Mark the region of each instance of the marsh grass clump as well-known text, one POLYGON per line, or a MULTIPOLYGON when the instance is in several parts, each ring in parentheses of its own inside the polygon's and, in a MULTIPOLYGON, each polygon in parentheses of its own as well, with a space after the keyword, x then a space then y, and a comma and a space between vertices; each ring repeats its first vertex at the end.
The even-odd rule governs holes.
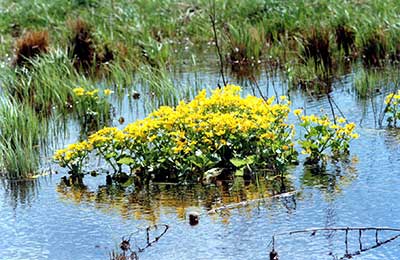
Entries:
POLYGON ((47 31, 28 31, 20 38, 16 42, 15 51, 15 55, 14 59, 12 63, 15 66, 20 67, 26 65, 33 59, 40 55, 48 52, 49 44, 49 36, 47 31))
POLYGON ((179 92, 170 75, 171 72, 164 68, 159 69, 151 66, 147 65, 139 68, 137 72, 138 80, 145 90, 150 92, 151 106, 169 105, 173 106, 178 104, 179 100, 180 100, 182 92, 179 92))
POLYGON ((335 37, 337 46, 339 50, 343 50, 346 57, 350 55, 355 49, 355 37, 356 35, 354 30, 350 27, 344 24, 338 24, 335 29, 335 37))
POLYGON ((43 127, 35 113, 29 106, 19 104, 14 101, 3 99, 0 100, 0 119, 2 123, 0 127, 0 175, 4 175, 7 179, 18 179, 30 177, 38 171, 39 163, 39 148, 41 144, 41 137, 44 132, 43 127))
POLYGON ((314 91, 317 93, 328 93, 331 91, 331 87, 335 77, 336 67, 327 68, 322 64, 316 63, 315 59, 311 59, 302 64, 296 64, 293 66, 287 68, 287 74, 289 81, 294 87, 298 87, 309 90, 314 91))
POLYGON ((65 51, 66 50, 56 49, 48 53, 43 55, 32 61, 29 70, 23 69, 6 69, 1 76, 2 83, 6 94, 14 97, 20 103, 28 104, 39 114, 43 116, 48 116, 52 114, 55 107, 60 114, 66 112, 66 106, 72 94, 71 86, 80 83, 85 84, 87 80, 84 76, 80 76, 74 69, 73 65, 65 51))
POLYGON ((264 35, 264 30, 261 24, 257 26, 235 26, 231 25, 225 27, 225 33, 228 39, 229 47, 229 53, 228 57, 229 61, 232 65, 237 65, 241 66, 257 64, 261 57, 264 48, 266 43, 266 39, 264 35))
POLYGON ((370 66, 382 66, 386 57, 388 44, 384 30, 378 29, 366 34, 366 36, 362 39, 362 43, 361 52, 363 61, 365 65, 370 66))
POLYGON ((302 40, 303 50, 302 54, 305 60, 312 59, 314 60, 316 65, 321 64, 326 68, 331 67, 332 63, 331 51, 330 46, 330 32, 326 29, 321 29, 311 28, 309 32, 305 34, 304 38, 302 40))
POLYGON ((69 49, 71 57, 74 59, 74 65, 77 69, 81 69, 87 71, 91 68, 94 63, 95 55, 96 51, 95 46, 93 35, 93 30, 91 26, 85 21, 80 18, 75 19, 77 20, 69 20, 67 23, 68 27, 70 28, 71 34, 69 41, 69 49))

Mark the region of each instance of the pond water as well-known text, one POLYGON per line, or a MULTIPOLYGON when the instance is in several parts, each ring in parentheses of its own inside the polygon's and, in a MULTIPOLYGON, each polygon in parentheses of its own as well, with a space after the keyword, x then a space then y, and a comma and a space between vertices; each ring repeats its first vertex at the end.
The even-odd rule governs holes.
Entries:
MULTIPOLYGON (((330 163, 325 173, 316 175, 301 164, 293 168, 285 184, 285 191, 297 191, 292 195, 280 198, 271 198, 270 195, 280 190, 282 183, 278 180, 260 180, 245 184, 242 180, 203 187, 199 185, 189 186, 178 186, 171 184, 156 184, 136 190, 107 189, 98 185, 104 184, 105 175, 85 177, 86 189, 68 189, 59 185, 60 179, 66 173, 52 165, 60 173, 41 177, 33 181, 12 182, 3 180, 0 189, 0 259, 109 259, 111 250, 117 250, 122 237, 131 237, 130 241, 133 251, 146 246, 146 227, 158 224, 158 229, 149 231, 150 241, 162 233, 164 224, 170 228, 155 244, 138 253, 139 259, 269 259, 271 237, 275 233, 318 227, 348 226, 353 227, 383 226, 400 227, 400 188, 399 152, 400 132, 387 128, 378 129, 375 124, 376 110, 370 105, 376 101, 379 105, 385 95, 377 93, 373 99, 362 100, 357 97, 354 88, 354 73, 349 73, 333 83, 331 95, 343 114, 351 121, 356 122, 360 138, 352 142, 350 158, 345 162, 330 163), (214 208, 260 198, 264 200, 246 205, 238 205, 214 214, 208 211, 214 208), (200 213, 200 223, 195 226, 188 225, 188 214, 191 210, 200 213)), ((318 232, 310 237, 310 233, 277 236, 275 247, 282 259, 338 259, 345 254, 344 232, 318 232)), ((114 124, 123 127, 118 122, 119 115, 125 118, 125 124, 144 117, 149 110, 145 95, 141 99, 129 102, 126 95, 122 100, 113 102, 116 109, 114 124)), ((304 107, 308 113, 330 113, 329 101, 325 95, 311 97, 309 92, 293 89, 289 94, 295 108, 304 107)), ((245 87, 245 91, 259 96, 261 90, 264 96, 288 94, 287 84, 281 81, 279 74, 261 73, 258 77, 259 88, 245 87)), ((400 259, 400 239, 362 253, 357 259, 400 259)), ((218 80, 218 74, 213 70, 204 71, 200 73, 182 72, 179 77, 193 83, 195 77, 201 86, 212 87, 218 80)), ((57 143, 58 147, 76 141, 79 135, 79 126, 71 122, 68 135, 57 143)), ((348 251, 354 252, 359 249, 358 232, 349 231, 348 251)), ((362 237, 364 247, 373 246, 375 241, 375 231, 365 231, 362 237)), ((379 238, 383 241, 397 233, 381 232, 379 238)), ((233 77, 230 82, 237 83, 233 77)))

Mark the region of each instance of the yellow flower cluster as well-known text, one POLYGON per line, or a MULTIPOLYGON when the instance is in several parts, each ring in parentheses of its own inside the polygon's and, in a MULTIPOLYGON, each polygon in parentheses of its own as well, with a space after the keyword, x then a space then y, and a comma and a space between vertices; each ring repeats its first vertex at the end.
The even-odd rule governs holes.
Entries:
POLYGON ((398 93, 392 93, 386 96, 385 100, 386 106, 385 112, 388 116, 387 120, 389 124, 396 127, 397 125, 398 120, 400 120, 400 90, 396 92, 398 93))
POLYGON ((79 164, 81 160, 85 158, 89 152, 93 150, 93 145, 89 142, 85 141, 77 143, 68 145, 66 148, 58 150, 54 155, 53 158, 55 160, 63 167, 67 167, 72 170, 72 169, 75 165, 79 164))
POLYGON ((331 122, 326 115, 320 117, 313 115, 305 116, 307 115, 301 115, 303 110, 299 109, 293 112, 300 120, 300 124, 305 130, 304 137, 299 142, 303 149, 301 153, 306 154, 318 160, 323 154, 325 150, 330 149, 334 153, 339 154, 348 152, 349 146, 350 139, 356 139, 360 136, 356 133, 354 133, 356 126, 354 123, 346 123, 346 119, 341 117, 337 117, 335 122, 331 122))
POLYGON ((385 104, 389 104, 390 103, 394 105, 398 105, 400 100, 400 90, 396 93, 390 93, 390 94, 386 96, 385 100, 385 104))
MULTIPOLYGON (((99 92, 99 89, 95 89, 90 91, 88 91, 81 87, 78 87, 73 89, 73 93, 77 96, 83 96, 94 97, 98 96, 99 92)), ((103 92, 104 96, 108 96, 113 93, 113 91, 109 89, 105 89, 103 92)))
MULTIPOLYGON (((191 165, 190 171, 196 164, 197 170, 204 170, 205 165, 209 165, 211 158, 218 160, 230 160, 229 156, 239 156, 243 157, 254 154, 258 156, 274 156, 293 157, 294 153, 292 140, 294 133, 294 127, 286 123, 290 109, 288 99, 281 97, 281 104, 274 104, 274 97, 264 100, 250 95, 242 99, 240 94, 241 90, 240 86, 229 85, 221 89, 213 90, 211 96, 207 97, 206 89, 202 91, 189 103, 182 102, 175 108, 164 106, 153 112, 146 118, 130 124, 123 130, 115 128, 105 128, 92 135, 84 142, 86 154, 95 149, 103 154, 115 154, 115 163, 119 163, 117 159, 129 157, 135 161, 134 165, 140 165, 151 168, 157 167, 161 168, 176 167, 180 170, 191 165)), ((68 148, 57 152, 54 159, 65 164, 73 161, 69 159, 76 157, 82 151, 68 148)), ((131 165, 132 160, 128 160, 131 165)))

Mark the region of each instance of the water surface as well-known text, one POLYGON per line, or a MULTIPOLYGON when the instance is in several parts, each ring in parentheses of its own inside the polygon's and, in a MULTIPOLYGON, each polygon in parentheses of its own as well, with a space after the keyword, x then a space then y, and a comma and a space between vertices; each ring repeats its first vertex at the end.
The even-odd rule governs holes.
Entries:
MULTIPOLYGON (((286 191, 296 191, 295 195, 282 198, 267 198, 272 194, 279 191, 280 183, 271 181, 244 183, 240 181, 209 186, 179 186, 171 184, 156 184, 140 189, 118 190, 98 186, 104 183, 105 176, 85 177, 86 189, 73 189, 60 186, 60 177, 66 174, 63 170, 51 165, 59 174, 41 177, 34 181, 11 182, 3 180, 0 186, 0 259, 109 259, 110 250, 117 249, 122 237, 131 235, 132 249, 146 246, 146 230, 147 226, 166 224, 169 228, 159 241, 139 254, 140 259, 268 259, 271 237, 275 233, 314 227, 357 226, 383 226, 400 227, 400 211, 398 204, 400 182, 399 153, 400 132, 386 127, 379 129, 375 124, 376 114, 368 101, 358 99, 354 89, 354 75, 350 73, 335 81, 332 86, 332 97, 348 120, 357 122, 360 138, 352 143, 351 154, 346 162, 331 162, 324 174, 316 175, 301 164, 291 169, 291 177, 285 183, 286 191), (235 207, 218 214, 209 214, 209 209, 264 197, 264 202, 235 207), (189 226, 187 214, 191 211, 200 212, 200 223, 196 226, 189 226)), ((345 253, 344 232, 318 232, 312 237, 309 233, 276 237, 276 247, 281 259, 334 259, 342 257, 345 253)), ((229 82, 239 82, 245 86, 245 93, 265 96, 289 94, 293 108, 304 107, 307 113, 331 113, 326 95, 317 96, 301 90, 289 90, 279 74, 259 73, 258 78, 259 89, 251 86, 247 81, 240 81, 232 77, 229 82)), ((132 100, 127 92, 122 98, 113 100, 116 115, 113 124, 122 127, 128 123, 146 116, 151 108, 148 103, 150 95, 143 94, 140 100, 132 100), (117 119, 122 115, 126 123, 119 124, 117 119)), ((184 71, 178 74, 177 82, 197 83, 208 88, 215 87, 219 75, 213 70, 198 72, 184 71)), ((354 259, 400 259, 400 239, 361 254, 354 259)), ((79 139, 79 124, 72 122, 69 126, 67 135, 56 143, 56 148, 79 139)), ((358 233, 349 233, 349 249, 352 253, 358 250, 358 233)), ((364 232, 363 245, 374 245, 375 232, 364 232)), ((373 98, 373 102, 382 102, 384 92, 373 98)), ((394 233, 382 232, 381 239, 389 238, 394 233)), ((149 232, 151 237, 156 237, 161 230, 149 232)))

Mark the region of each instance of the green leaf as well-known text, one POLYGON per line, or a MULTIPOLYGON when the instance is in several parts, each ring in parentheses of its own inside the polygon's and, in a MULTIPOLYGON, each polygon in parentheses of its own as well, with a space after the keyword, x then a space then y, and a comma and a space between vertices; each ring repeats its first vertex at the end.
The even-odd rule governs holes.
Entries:
POLYGON ((250 155, 252 156, 247 156, 247 157, 243 159, 236 157, 232 158, 230 161, 235 167, 239 168, 243 167, 248 164, 253 164, 255 159, 255 155, 250 155))
POLYGON ((105 159, 109 159, 113 158, 117 156, 117 153, 115 152, 112 152, 105 154, 105 157, 104 155, 105 159))
POLYGON ((246 160, 244 159, 239 158, 235 157, 235 158, 230 159, 230 161, 235 167, 240 168, 246 165, 246 160))
POLYGON ((116 162, 119 164, 130 165, 134 163, 135 162, 134 159, 133 159, 130 157, 124 157, 120 159, 116 162))
POLYGON ((234 175, 237 177, 243 177, 244 173, 244 169, 242 168, 240 168, 236 170, 234 175))

